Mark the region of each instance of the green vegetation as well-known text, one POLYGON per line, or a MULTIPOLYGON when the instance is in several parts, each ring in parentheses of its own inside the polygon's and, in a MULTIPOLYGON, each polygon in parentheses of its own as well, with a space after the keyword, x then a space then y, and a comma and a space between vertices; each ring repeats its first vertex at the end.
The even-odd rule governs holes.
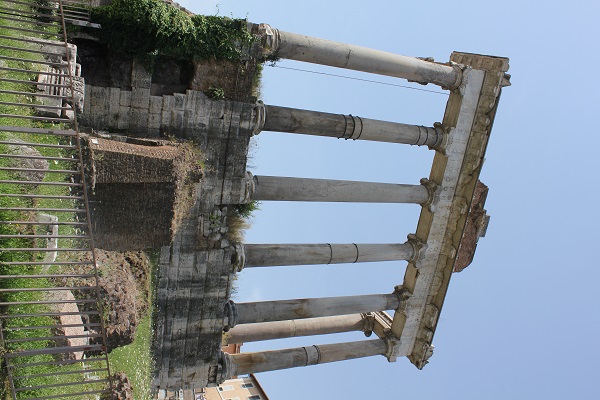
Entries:
POLYGON ((223 89, 222 88, 210 87, 208 90, 204 91, 207 97, 217 100, 221 100, 225 98, 225 93, 223 89))
POLYGON ((256 201, 251 201, 247 203, 235 205, 233 209, 234 213, 241 217, 245 219, 248 219, 252 217, 253 212, 259 210, 260 208, 260 202, 256 201))
POLYGON ((112 351, 109 356, 111 369, 111 373, 124 372, 131 381, 134 392, 134 398, 141 400, 151 400, 151 380, 153 364, 151 350, 151 341, 153 336, 151 318, 152 312, 149 312, 142 320, 137 329, 134 342, 129 345, 121 347, 112 351))
POLYGON ((152 353, 153 323, 153 317, 155 310, 153 306, 154 302, 154 295, 157 283, 156 279, 158 270, 160 250, 155 250, 147 253, 150 265, 149 272, 150 274, 147 293, 147 298, 139 299, 144 302, 147 302, 148 306, 146 313, 138 325, 133 343, 113 350, 109 355, 110 366, 112 375, 119 372, 125 373, 130 380, 133 390, 135 399, 144 400, 151 400, 151 393, 152 373, 154 366, 154 362, 152 353))
POLYGON ((90 30, 89 33, 95 35, 112 50, 144 60, 152 61, 158 56, 166 56, 185 60, 214 58, 228 60, 240 59, 242 46, 252 44, 253 37, 246 27, 246 21, 242 19, 233 19, 214 16, 192 15, 169 5, 160 0, 116 0, 110 5, 92 9, 92 21, 102 25, 102 29, 90 30))

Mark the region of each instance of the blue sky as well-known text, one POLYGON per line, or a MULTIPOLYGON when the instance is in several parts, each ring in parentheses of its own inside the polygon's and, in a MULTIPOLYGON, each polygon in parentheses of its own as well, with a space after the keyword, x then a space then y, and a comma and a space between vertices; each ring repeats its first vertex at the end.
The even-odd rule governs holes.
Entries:
MULTIPOLYGON (((279 29, 414 56, 431 56, 445 62, 453 50, 510 57, 513 87, 504 88, 481 178, 490 188, 486 207, 492 219, 486 237, 480 241, 473 265, 453 277, 434 340, 436 352, 422 372, 403 358, 393 365, 380 357, 260 374, 259 378, 272 399, 343 399, 406 398, 435 399, 589 399, 598 397, 600 317, 597 298, 600 264, 597 259, 599 208, 593 205, 599 192, 597 182, 599 138, 594 124, 600 110, 595 70, 600 61, 597 45, 600 3, 589 1, 554 2, 412 1, 306 1, 299 2, 227 1, 180 1, 195 13, 242 17, 254 22, 266 22, 279 29)), ((433 154, 429 150, 399 145, 357 142, 279 133, 261 133, 251 163, 254 174, 411 183, 428 176, 433 154)), ((447 95, 269 67, 265 67, 261 98, 268 104, 356 115, 368 118, 427 125, 442 119, 447 95)), ((420 207, 407 205, 264 203, 246 237, 247 243, 402 242, 416 227, 420 207)), ((240 277, 238 301, 363 294, 388 292, 403 279, 405 262, 352 265, 283 267, 245 270, 240 277)), ((360 333, 243 345, 244 352, 362 339, 360 333)), ((283 60, 276 65, 410 86, 401 80, 283 60)))

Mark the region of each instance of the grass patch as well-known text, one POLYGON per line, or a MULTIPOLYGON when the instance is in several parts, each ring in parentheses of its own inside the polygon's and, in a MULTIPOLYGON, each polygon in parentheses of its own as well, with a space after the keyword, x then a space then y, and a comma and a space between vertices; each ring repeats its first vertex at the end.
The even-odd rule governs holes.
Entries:
POLYGON ((153 362, 151 350, 152 331, 151 310, 149 312, 142 320, 137 328, 134 342, 129 345, 113 350, 110 354, 110 358, 111 373, 124 372, 131 381, 134 392, 134 398, 137 400, 151 400, 151 389, 153 362))

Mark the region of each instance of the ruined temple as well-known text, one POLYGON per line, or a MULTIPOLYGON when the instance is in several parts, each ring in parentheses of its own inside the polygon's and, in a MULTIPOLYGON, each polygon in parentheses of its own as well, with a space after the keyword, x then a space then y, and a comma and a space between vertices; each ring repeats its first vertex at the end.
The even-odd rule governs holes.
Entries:
POLYGON ((266 24, 248 24, 257 40, 244 62, 247 77, 225 90, 229 97, 216 99, 206 95, 218 75, 229 76, 236 63, 209 61, 193 64, 165 60, 164 69, 150 73, 136 60, 110 60, 101 45, 82 38, 78 45, 89 49, 80 51, 86 85, 81 125, 89 128, 88 148, 92 193, 92 215, 97 240, 107 248, 161 248, 157 281, 154 349, 156 365, 154 384, 156 391, 198 388, 217 384, 237 375, 380 355, 391 361, 405 356, 418 368, 423 368, 433 353, 432 341, 452 272, 464 269, 472 260, 478 238, 484 235, 488 220, 484 207, 487 189, 478 179, 502 88, 509 85, 507 58, 454 52, 446 64, 280 31, 266 24), (439 86, 451 92, 441 123, 420 126, 268 105, 256 100, 250 90, 256 59, 285 58, 396 77, 439 86), (421 204, 420 221, 405 243, 373 244, 251 244, 234 242, 229 234, 229 220, 235 207, 255 200, 394 203, 421 204), (263 131, 283 132, 427 147, 436 153, 429 176, 416 184, 400 184, 263 176, 254 176, 246 170, 249 139, 263 131), (390 283, 390 293, 356 296, 241 303, 230 301, 233 276, 244 268, 383 261, 404 259, 408 264, 403 282, 390 283), (225 330, 227 343, 353 331, 362 331, 373 339, 254 353, 226 354, 221 349, 225 330), (104 75, 94 73, 93 64, 98 57, 105 61, 104 75))

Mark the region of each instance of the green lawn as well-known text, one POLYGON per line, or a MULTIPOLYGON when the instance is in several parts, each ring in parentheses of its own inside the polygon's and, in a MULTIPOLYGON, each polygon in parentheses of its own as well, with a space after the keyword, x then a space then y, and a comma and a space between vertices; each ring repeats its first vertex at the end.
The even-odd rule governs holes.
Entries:
POLYGON ((111 373, 124 372, 131 381, 134 392, 134 398, 137 400, 151 400, 150 392, 151 386, 151 377, 153 366, 151 351, 152 330, 151 311, 141 321, 137 329, 134 342, 129 345, 121 347, 112 351, 109 355, 111 369, 111 373))

